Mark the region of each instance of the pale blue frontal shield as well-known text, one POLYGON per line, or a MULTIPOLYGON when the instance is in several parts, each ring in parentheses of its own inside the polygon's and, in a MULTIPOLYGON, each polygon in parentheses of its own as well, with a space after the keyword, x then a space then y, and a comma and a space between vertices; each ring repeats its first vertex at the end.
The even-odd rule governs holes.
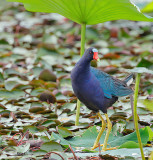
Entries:
POLYGON ((91 50, 94 52, 98 52, 98 50, 94 48, 94 49, 91 50))

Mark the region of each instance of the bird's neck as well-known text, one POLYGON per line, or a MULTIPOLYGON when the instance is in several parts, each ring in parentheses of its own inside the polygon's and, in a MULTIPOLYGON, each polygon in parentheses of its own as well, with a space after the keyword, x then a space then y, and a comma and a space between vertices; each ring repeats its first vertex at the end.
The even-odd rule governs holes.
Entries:
POLYGON ((90 70, 90 60, 86 59, 83 58, 83 57, 79 60, 78 64, 81 71, 82 69, 82 72, 86 73, 84 72, 89 72, 90 70))
POLYGON ((85 58, 85 60, 81 58, 77 63, 71 73, 72 79, 72 81, 75 81, 79 83, 79 85, 81 81, 82 83, 82 81, 90 78, 90 73, 91 75, 90 70, 90 61, 87 61, 85 58))

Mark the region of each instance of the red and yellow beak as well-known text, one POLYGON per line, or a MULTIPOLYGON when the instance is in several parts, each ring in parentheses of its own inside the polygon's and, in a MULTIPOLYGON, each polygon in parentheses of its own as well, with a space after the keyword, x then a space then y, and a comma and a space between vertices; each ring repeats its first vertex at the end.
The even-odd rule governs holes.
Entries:
POLYGON ((98 52, 94 52, 93 59, 97 60, 95 61, 100 61, 99 57, 98 56, 98 52))

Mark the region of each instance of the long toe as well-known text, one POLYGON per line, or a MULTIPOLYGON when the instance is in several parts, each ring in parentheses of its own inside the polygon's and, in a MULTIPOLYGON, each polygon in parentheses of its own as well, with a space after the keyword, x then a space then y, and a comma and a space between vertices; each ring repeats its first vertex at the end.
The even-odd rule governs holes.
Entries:
POLYGON ((95 149, 100 146, 97 145, 95 145, 90 149, 93 150, 95 149))
MULTIPOLYGON (((114 150, 118 148, 116 147, 112 147, 108 148, 103 148, 102 150, 103 152, 109 150, 114 150)), ((93 150, 99 147, 99 145, 96 146, 93 146, 92 149, 93 150)), ((100 145, 102 147, 105 145, 103 144, 100 145)), ((108 143, 107 145, 109 145, 108 143)), ((119 147, 119 146, 118 145, 118 147, 119 147)))
MULTIPOLYGON (((99 147, 99 145, 94 145, 91 149, 93 150, 99 147)), ((103 146, 105 144, 100 144, 100 146, 103 146)), ((108 143, 107 145, 109 145, 108 143)))
POLYGON ((109 150, 114 150, 118 148, 116 147, 110 147, 112 148, 108 148, 102 149, 103 152, 109 150))

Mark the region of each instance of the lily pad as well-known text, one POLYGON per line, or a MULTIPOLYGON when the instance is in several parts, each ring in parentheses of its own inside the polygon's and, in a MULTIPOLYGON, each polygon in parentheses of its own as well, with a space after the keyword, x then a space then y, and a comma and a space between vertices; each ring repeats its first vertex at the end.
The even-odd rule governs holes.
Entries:
POLYGON ((122 148, 139 148, 139 144, 135 142, 131 141, 130 141, 123 143, 119 148, 119 149, 122 148))
POLYGON ((40 149, 48 152, 55 151, 63 151, 63 150, 60 144, 56 142, 51 141, 49 142, 43 143, 40 149))
POLYGON ((1 90, 0 91, 0 96, 1 98, 14 99, 20 98, 24 96, 25 94, 25 92, 20 90, 7 91, 3 89, 1 90))
POLYGON ((151 99, 152 100, 146 99, 144 100, 140 100, 146 107, 148 109, 153 112, 153 100, 151 99))
POLYGON ((139 73, 146 73, 153 74, 153 71, 148 69, 144 67, 136 67, 133 69, 128 70, 128 72, 139 73))
POLYGON ((56 75, 50 70, 46 69, 42 71, 39 76, 39 79, 46 81, 51 81, 56 82, 56 75))
POLYGON ((153 68, 153 63, 150 61, 143 58, 142 59, 138 64, 137 67, 145 67, 149 69, 153 68))
MULTIPOLYGON (((140 149, 138 148, 133 149, 133 148, 131 149, 123 148, 121 149, 113 150, 102 152, 101 151, 101 155, 105 155, 107 154, 112 156, 116 156, 121 158, 125 160, 139 160, 143 159, 141 157, 140 149)), ((77 156, 82 158, 94 156, 98 156, 100 154, 98 153, 75 153, 76 155, 77 156)), ((144 149, 145 153, 144 151, 145 156, 148 156, 152 150, 152 148, 145 147, 144 149)), ((74 155, 71 153, 67 153, 68 157, 72 157, 74 155)))
POLYGON ((61 135, 65 138, 69 136, 72 136, 72 132, 67 129, 63 127, 58 127, 58 131, 60 135, 61 135))

